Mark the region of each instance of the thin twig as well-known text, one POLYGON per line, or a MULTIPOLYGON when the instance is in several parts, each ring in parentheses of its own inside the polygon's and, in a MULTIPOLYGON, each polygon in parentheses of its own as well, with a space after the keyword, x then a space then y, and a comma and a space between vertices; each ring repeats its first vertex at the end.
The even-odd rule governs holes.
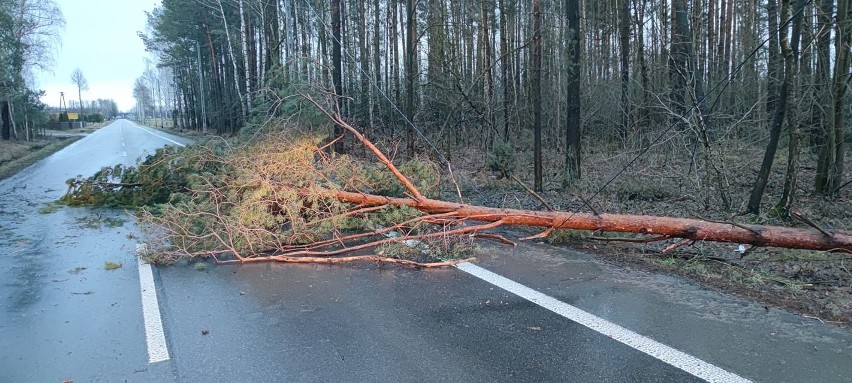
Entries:
POLYGON ((521 238, 521 240, 525 241, 529 240, 546 238, 547 237, 554 231, 554 227, 550 227, 538 234, 533 235, 521 238))
POLYGON ((460 203, 465 203, 457 181, 452 170, 452 166, 450 162, 448 160, 447 162, 447 166, 450 177, 451 180, 455 187, 459 200, 460 203))
POLYGON ((695 243, 695 240, 685 239, 681 239, 681 240, 675 243, 668 245, 662 252, 661 250, 661 254, 666 254, 671 252, 677 249, 678 248, 691 245, 695 243))
POLYGON ((551 211, 556 211, 543 197, 528 186, 514 174, 509 177, 521 186, 528 193, 534 197, 542 203, 547 209, 551 211))
POLYGON ((791 208, 791 215, 809 226, 810 226, 821 232, 825 236, 831 237, 832 235, 823 229, 818 225, 814 222, 799 212, 791 208))
POLYGON ((517 246, 516 243, 501 235, 490 233, 476 233, 472 235, 475 238, 480 238, 484 239, 493 240, 508 245, 517 246))
POLYGON ((274 255, 274 256, 251 258, 247 258, 240 260, 227 260, 217 262, 221 264, 253 263, 264 262, 302 263, 323 264, 338 264, 343 263, 366 262, 389 263, 408 267, 427 268, 432 268, 447 267, 474 260, 474 258, 469 258, 456 260, 435 262, 418 262, 409 260, 372 255, 337 257, 302 257, 296 256, 274 255))
POLYGON ((303 93, 303 97, 313 104, 331 119, 335 123, 352 134, 355 138, 367 147, 377 158, 383 164, 384 164, 405 187, 415 200, 422 201, 427 200, 408 178, 404 176, 388 158, 369 140, 357 130, 342 119, 339 114, 330 112, 309 95, 303 93))
POLYGON ((586 200, 583 196, 578 194, 577 197, 583 202, 585 206, 589 208, 595 216, 598 216, 599 214, 594 208, 589 201, 586 200))
MULTIPOLYGON (((848 181, 842 185, 838 187, 834 190, 834 193, 838 193, 841 189, 848 185, 852 184, 852 180, 850 180, 848 181)), ((849 77, 852 78, 852 76, 849 77)))

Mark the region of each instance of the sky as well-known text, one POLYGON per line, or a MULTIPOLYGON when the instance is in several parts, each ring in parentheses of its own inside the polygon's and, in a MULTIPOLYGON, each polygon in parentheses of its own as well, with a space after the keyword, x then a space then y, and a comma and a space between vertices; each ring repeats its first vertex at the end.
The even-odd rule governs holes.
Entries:
POLYGON ((146 29, 146 13, 159 4, 160 0, 54 0, 61 9, 67 24, 61 32, 61 46, 56 49, 52 71, 36 73, 35 87, 47 91, 42 101, 49 106, 59 106, 60 92, 65 92, 66 103, 71 100, 77 100, 77 88, 69 79, 75 68, 80 68, 89 84, 89 90, 82 93, 84 102, 100 98, 116 100, 120 111, 128 111, 136 104, 132 94, 134 82, 145 71, 145 59, 150 57, 136 33, 146 29))

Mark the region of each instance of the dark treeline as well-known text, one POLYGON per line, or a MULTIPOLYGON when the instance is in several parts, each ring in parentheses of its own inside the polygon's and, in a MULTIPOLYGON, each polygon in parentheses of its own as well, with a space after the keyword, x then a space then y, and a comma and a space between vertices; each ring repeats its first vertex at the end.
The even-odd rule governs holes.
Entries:
POLYGON ((620 0, 600 1, 498 0, 484 1, 414 0, 166 0, 149 15, 149 30, 142 35, 149 50, 158 56, 157 69, 137 83, 141 108, 169 116, 180 127, 234 134, 258 113, 285 115, 294 111, 283 98, 312 88, 337 92, 342 115, 371 135, 400 140, 407 153, 426 151, 452 159, 471 146, 488 152, 497 142, 533 154, 535 189, 542 190, 544 181, 571 181, 580 177, 582 142, 614 142, 624 148, 650 145, 659 134, 688 134, 693 139, 709 186, 721 179, 724 168, 719 141, 746 136, 763 136, 767 152, 748 207, 756 212, 779 142, 789 147, 788 184, 794 191, 799 152, 815 153, 817 174, 814 190, 831 195, 842 185, 846 132, 848 128, 852 0, 691 0, 620 0))
POLYGON ((53 0, 0 0, 0 139, 5 140, 15 139, 32 140, 37 132, 37 126, 42 126, 47 120, 45 105, 39 100, 43 93, 32 86, 35 71, 51 69, 53 49, 59 41, 59 31, 64 27, 65 23, 62 13, 53 0))

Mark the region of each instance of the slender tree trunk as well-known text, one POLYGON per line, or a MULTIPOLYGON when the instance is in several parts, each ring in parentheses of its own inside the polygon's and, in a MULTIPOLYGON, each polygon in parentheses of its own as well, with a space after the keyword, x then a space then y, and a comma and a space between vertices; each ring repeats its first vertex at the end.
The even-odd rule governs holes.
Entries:
MULTIPOLYGON (((407 29, 406 38, 406 77, 407 81, 406 92, 406 115, 410 123, 414 123, 416 111, 416 101, 417 65, 416 60, 418 59, 417 38, 417 19, 416 4, 415 0, 407 0, 407 16, 406 25, 407 29)), ((406 141, 407 155, 412 159, 415 153, 414 136, 415 132, 411 124, 406 124, 406 141)))
MULTIPOLYGON (((220 14, 222 18, 231 59, 233 75, 235 82, 239 77, 237 63, 237 57, 235 54, 231 40, 230 28, 223 7, 222 0, 218 0, 220 14)), ((240 84, 235 83, 240 100, 240 105, 242 121, 245 121, 246 115, 246 105, 244 105, 244 99, 243 94, 240 90, 240 84)), ((239 0, 240 6, 242 10, 242 0, 239 0)))
POLYGON ((533 34, 532 49, 532 65, 531 100, 534 112, 533 130, 534 134, 534 190, 537 192, 543 192, 542 149, 541 137, 542 123, 541 76, 542 56, 541 13, 541 4, 540 0, 532 0, 532 28, 533 34))
MULTIPOLYGON (((341 21, 341 0, 332 0, 331 5, 332 50, 332 80, 333 84, 336 113, 341 115, 343 103, 342 70, 341 21)), ((339 153, 343 153, 345 149, 341 138, 334 143, 334 150, 339 153)), ((343 130, 339 125, 335 125, 334 130, 334 138, 336 139, 343 134, 343 130)))
POLYGON ((17 140, 19 137, 17 126, 15 119, 15 108, 14 110, 15 103, 10 101, 8 105, 9 109, 9 116, 11 127, 11 133, 13 138, 17 140))
POLYGON ((672 4, 670 33, 671 33, 670 43, 671 45, 669 57, 670 96, 673 112, 671 118, 680 131, 686 129, 685 119, 687 112, 686 99, 685 95, 686 91, 686 84, 688 80, 687 69, 688 65, 687 50, 687 45, 691 43, 690 37, 683 28, 686 20, 686 9, 685 0, 673 0, 672 4))
MULTIPOLYGON (((796 12, 792 17, 792 29, 789 43, 783 41, 781 46, 785 62, 785 73, 784 80, 787 84, 790 93, 785 107, 787 111, 787 126, 789 139, 788 150, 788 161, 783 192, 780 200, 776 206, 776 210, 784 217, 789 217, 793 208, 797 183, 799 156, 799 142, 800 130, 797 115, 799 102, 797 82, 794 78, 799 74, 799 49, 802 20, 802 12, 796 12)), ((786 20, 789 16, 791 11, 791 1, 795 1, 795 11, 801 10, 806 4, 806 0, 782 0, 782 19, 786 20)))
POLYGON ((509 137, 509 131, 510 95, 510 84, 509 73, 510 69, 509 40, 507 34, 508 32, 505 0, 499 0, 500 24, 500 42, 502 91, 503 117, 503 139, 508 143, 509 137))
POLYGON ((243 57, 245 66, 245 75, 246 85, 245 98, 247 111, 251 109, 251 95, 256 89, 258 74, 257 44, 256 40, 254 23, 251 15, 246 15, 247 11, 244 5, 245 0, 238 0, 241 27, 240 30, 242 42, 243 57))
POLYGON ((630 55, 629 37, 630 39, 629 0, 619 0, 618 20, 619 26, 619 38, 621 73, 621 120, 622 142, 626 144, 626 140, 628 133, 632 130, 630 126, 631 116, 631 106, 629 89, 630 77, 629 57, 630 55))
POLYGON ((845 157, 845 134, 846 128, 845 117, 852 109, 846 99, 846 95, 852 81, 852 75, 850 75, 850 60, 852 56, 852 0, 839 0, 837 22, 837 37, 835 41, 836 63, 832 89, 833 93, 833 123, 835 139, 835 163, 833 169, 833 178, 836 186, 832 189, 832 193, 836 193, 843 180, 845 157))
POLYGON ((357 28, 359 43, 359 59, 360 69, 357 74, 360 78, 360 94, 359 98, 360 102, 359 109, 359 114, 370 116, 369 104, 370 100, 369 94, 370 94, 369 88, 370 84, 369 74, 371 70, 370 63, 369 45, 367 41, 367 35, 366 26, 367 22, 366 7, 366 0, 358 0, 358 15, 357 28))
POLYGON ((640 133, 648 122, 648 112, 647 112, 650 88, 649 90, 650 82, 646 55, 645 38, 645 0, 634 0, 634 7, 636 15, 636 20, 634 26, 634 30, 636 34, 635 40, 637 45, 636 54, 640 72, 641 98, 639 102, 636 130, 640 133))
POLYGON ((490 0, 484 0, 480 2, 481 10, 481 16, 482 34, 481 41, 483 49, 483 68, 485 80, 485 115, 488 127, 494 127, 494 109, 493 104, 494 82, 492 66, 493 56, 491 42, 490 22, 491 16, 491 12, 489 4, 490 0))
POLYGON ((373 23, 373 66, 372 70, 375 88, 381 89, 383 84, 382 79, 382 55, 380 41, 381 43, 381 8, 379 0, 373 0, 373 14, 374 18, 373 23))
POLYGON ((265 49, 265 60, 264 73, 267 73, 272 67, 280 66, 281 62, 281 51, 282 41, 280 33, 280 27, 279 8, 277 0, 263 0, 264 18, 264 33, 266 46, 265 49))
MULTIPOLYGON (((792 74, 787 72, 785 67, 784 79, 781 84, 770 127, 770 137, 757 178, 751 192, 750 198, 747 207, 747 213, 759 214, 760 210, 760 205, 772 168, 784 120, 788 108, 786 108, 792 79, 792 74)), ((788 31, 786 27, 779 30, 779 40, 784 41, 786 46, 788 39, 788 31)), ((775 0, 768 0, 770 7, 775 6, 775 0)))
POLYGON ((567 5, 569 62, 567 64, 568 71, 567 78, 567 98, 568 102, 567 111, 566 136, 566 150, 565 171, 563 183, 567 185, 581 178, 581 115, 581 98, 580 85, 581 73, 580 50, 581 39, 580 30, 580 8, 579 0, 568 0, 567 5))
POLYGON ((10 104, 9 100, 5 99, 0 101, 0 119, 2 119, 2 129, 0 134, 3 140, 11 140, 11 121, 10 104))
POLYGON ((828 90, 823 92, 820 104, 824 106, 827 101, 828 107, 822 115, 819 144, 820 144, 815 185, 815 190, 819 193, 826 195, 833 195, 841 184, 843 170, 843 163, 845 155, 844 136, 844 114, 848 107, 843 103, 848 80, 850 39, 852 39, 848 13, 850 0, 838 0, 835 25, 834 70, 833 78, 829 81, 830 43, 830 31, 832 16, 832 1, 824 0, 820 8, 822 12, 819 17, 823 35, 819 42, 818 77, 828 90))
MULTIPOLYGON (((389 9, 390 16, 390 29, 388 38, 388 42, 391 48, 391 66, 390 74, 391 80, 390 85, 392 85, 393 93, 393 102, 400 102, 400 89, 399 56, 399 43, 400 39, 398 26, 399 22, 397 10, 398 11, 399 6, 397 1, 391 1, 389 9)), ((394 133, 394 127, 396 124, 391 123, 391 136, 393 139, 394 133)))
POLYGON ((779 28, 777 0, 767 0, 768 34, 769 34, 768 43, 768 67, 766 113, 769 115, 773 115, 776 109, 776 105, 779 95, 779 86, 782 67, 782 63, 779 50, 779 28))

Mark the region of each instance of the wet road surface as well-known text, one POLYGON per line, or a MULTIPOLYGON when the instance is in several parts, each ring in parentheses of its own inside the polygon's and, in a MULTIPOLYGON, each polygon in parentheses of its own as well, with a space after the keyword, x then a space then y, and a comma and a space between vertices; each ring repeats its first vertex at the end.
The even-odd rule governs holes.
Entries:
MULTIPOLYGON (((702 380, 685 371, 629 346, 456 268, 422 271, 370 265, 334 266, 262 264, 197 268, 191 263, 153 270, 169 360, 150 364, 135 253, 139 232, 128 215, 120 211, 101 209, 44 208, 64 192, 67 178, 120 162, 130 163, 161 146, 185 140, 119 120, 0 184, 0 382, 206 382, 331 381, 386 382, 390 381, 507 382, 526 381, 677 382, 702 380), (106 261, 123 264, 118 270, 105 270, 106 261)), ((770 309, 667 277, 614 268, 584 255, 540 244, 524 244, 515 248, 489 246, 476 264, 565 303, 745 379, 770 382, 843 382, 852 376, 852 332, 778 310, 770 309)))

